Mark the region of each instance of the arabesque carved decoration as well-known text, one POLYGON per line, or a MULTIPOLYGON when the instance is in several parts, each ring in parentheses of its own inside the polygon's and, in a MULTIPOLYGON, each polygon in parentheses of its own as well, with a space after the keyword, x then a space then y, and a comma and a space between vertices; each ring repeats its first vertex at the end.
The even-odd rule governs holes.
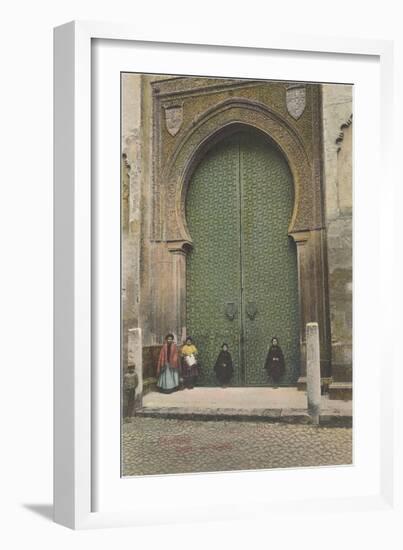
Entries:
POLYGON ((161 234, 157 236, 163 240, 191 242, 191 237, 187 230, 184 210, 187 185, 193 169, 206 150, 224 135, 241 127, 247 127, 259 132, 276 143, 287 159, 293 176, 295 188, 295 206, 289 229, 291 233, 322 226, 322 214, 320 198, 320 189, 316 189, 320 184, 320 178, 315 176, 312 163, 297 131, 280 115, 261 103, 241 98, 232 98, 222 102, 201 115, 192 125, 178 144, 172 156, 163 168, 161 175, 156 183, 161 192, 155 195, 156 200, 162 201, 163 209, 157 204, 155 212, 161 214, 161 234))
MULTIPOLYGON (((306 322, 318 321, 322 328, 321 345, 321 361, 325 366, 328 361, 328 312, 325 265, 325 247, 321 157, 322 153, 321 102, 320 84, 303 84, 304 91, 292 92, 295 96, 291 104, 289 90, 287 107, 287 89, 290 83, 280 82, 236 81, 228 79, 187 78, 183 77, 157 81, 153 89, 153 138, 152 217, 151 236, 152 240, 166 243, 168 251, 182 258, 192 249, 192 237, 187 226, 185 209, 188 186, 197 165, 220 140, 242 129, 248 129, 263 136, 280 150, 288 163, 294 186, 293 209, 287 233, 297 242, 300 322, 300 376, 302 388, 306 372, 304 335, 306 322), (165 105, 183 105, 182 114, 172 113, 171 134, 167 125, 165 105), (176 131, 180 119, 180 129, 176 131)), ((175 304, 178 313, 176 324, 179 331, 186 325, 185 295, 183 289, 175 304)), ((181 280, 186 281, 186 262, 183 260, 181 280)))

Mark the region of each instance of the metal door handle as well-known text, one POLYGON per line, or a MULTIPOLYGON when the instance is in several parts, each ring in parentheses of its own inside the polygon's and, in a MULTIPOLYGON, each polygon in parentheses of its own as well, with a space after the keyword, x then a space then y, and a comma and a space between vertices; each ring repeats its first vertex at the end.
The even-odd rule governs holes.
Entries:
POLYGON ((257 304, 254 302, 248 302, 246 306, 246 312, 250 320, 254 320, 254 319, 256 316, 258 311, 257 308, 257 304))
POLYGON ((237 313, 237 306, 234 302, 230 302, 226 304, 226 307, 225 312, 228 319, 232 321, 235 317, 237 313))

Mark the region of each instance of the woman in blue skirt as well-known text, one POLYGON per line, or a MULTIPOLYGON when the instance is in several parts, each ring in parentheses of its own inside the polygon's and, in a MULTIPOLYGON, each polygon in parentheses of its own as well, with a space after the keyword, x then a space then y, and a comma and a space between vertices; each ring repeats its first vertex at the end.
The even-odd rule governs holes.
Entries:
POLYGON ((157 386, 162 393, 170 393, 178 389, 179 385, 179 360, 177 347, 175 343, 173 334, 169 333, 165 338, 165 340, 160 352, 157 367, 157 375, 158 377, 157 386))

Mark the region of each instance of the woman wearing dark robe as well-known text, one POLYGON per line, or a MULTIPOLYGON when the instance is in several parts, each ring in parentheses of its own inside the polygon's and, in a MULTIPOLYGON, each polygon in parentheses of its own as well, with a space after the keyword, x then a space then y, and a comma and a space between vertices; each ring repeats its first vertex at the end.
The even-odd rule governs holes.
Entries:
POLYGON ((234 370, 233 365, 231 354, 228 350, 228 345, 225 343, 223 343, 222 348, 217 358, 214 368, 217 378, 222 387, 226 387, 229 383, 233 375, 234 370))
POLYGON ((158 377, 157 386, 162 393, 170 393, 176 390, 179 386, 179 362, 177 346, 174 341, 174 336, 170 333, 165 337, 165 341, 161 349, 157 366, 157 373, 158 377))
POLYGON ((277 337, 273 337, 271 341, 271 345, 268 352, 265 364, 265 368, 267 371, 268 375, 272 380, 276 388, 278 384, 285 371, 285 365, 284 356, 281 348, 279 345, 277 337))

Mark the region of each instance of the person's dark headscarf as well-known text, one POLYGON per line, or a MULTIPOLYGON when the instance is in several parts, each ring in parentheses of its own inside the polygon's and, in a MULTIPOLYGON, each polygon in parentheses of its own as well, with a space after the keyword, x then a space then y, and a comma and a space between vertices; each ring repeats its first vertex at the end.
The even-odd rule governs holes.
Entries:
POLYGON ((271 340, 271 345, 267 354, 265 364, 265 368, 267 371, 269 376, 273 377, 273 381, 277 383, 284 374, 285 370, 285 362, 283 353, 281 347, 280 347, 278 338, 275 335, 271 340), (273 340, 277 340, 277 345, 273 345, 273 340))

